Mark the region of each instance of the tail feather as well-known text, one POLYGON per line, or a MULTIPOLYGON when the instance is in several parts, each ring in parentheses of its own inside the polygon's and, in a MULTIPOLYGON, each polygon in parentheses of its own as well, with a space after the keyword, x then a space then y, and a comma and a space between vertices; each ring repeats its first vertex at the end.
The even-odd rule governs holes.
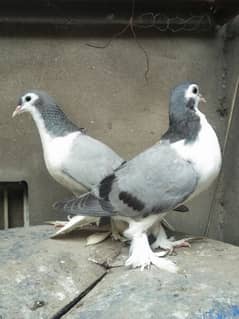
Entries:
POLYGON ((53 204, 53 208, 57 210, 62 211, 67 214, 70 214, 86 216, 93 216, 97 217, 110 216, 115 215, 113 208, 110 204, 110 203, 104 201, 97 198, 92 194, 91 193, 87 193, 77 198, 68 199, 59 201, 53 204))

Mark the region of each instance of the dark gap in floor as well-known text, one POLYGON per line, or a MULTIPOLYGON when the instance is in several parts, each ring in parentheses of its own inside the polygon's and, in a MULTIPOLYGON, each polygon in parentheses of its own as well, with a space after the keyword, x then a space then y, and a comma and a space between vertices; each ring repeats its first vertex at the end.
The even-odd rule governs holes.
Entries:
POLYGON ((106 276, 107 272, 106 272, 97 279, 88 287, 76 297, 61 309, 54 315, 49 319, 59 319, 72 309, 75 305, 85 297, 93 288, 106 276))

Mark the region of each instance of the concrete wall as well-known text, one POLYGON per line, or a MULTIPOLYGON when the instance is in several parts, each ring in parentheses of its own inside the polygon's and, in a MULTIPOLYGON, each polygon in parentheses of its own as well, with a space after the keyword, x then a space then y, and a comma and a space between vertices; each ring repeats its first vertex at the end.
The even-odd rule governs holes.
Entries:
POLYGON ((209 236, 231 243, 239 245, 239 233, 238 229, 239 221, 239 202, 238 198, 239 190, 239 145, 238 141, 239 135, 239 85, 239 81, 239 65, 238 61, 239 53, 239 16, 227 26, 225 35, 224 54, 225 58, 224 63, 225 69, 227 73, 226 78, 226 90, 225 103, 229 110, 233 108, 231 115, 232 115, 230 123, 228 125, 228 137, 226 145, 222 172, 218 187, 216 200, 213 205, 212 209, 210 226, 208 230, 209 236))
MULTIPOLYGON (((28 183, 30 218, 31 224, 38 224, 58 217, 50 206, 54 201, 70 194, 49 177, 44 165, 40 140, 35 126, 30 116, 24 114, 12 120, 11 115, 17 103, 20 94, 27 89, 36 88, 48 91, 63 107, 65 112, 79 125, 87 128, 89 134, 105 142, 127 159, 135 155, 156 142, 167 127, 168 98, 171 88, 182 81, 191 80, 199 83, 202 92, 208 102, 202 109, 213 124, 222 142, 227 119, 216 112, 220 105, 223 65, 223 38, 219 33, 212 37, 184 36, 175 35, 147 37, 139 39, 149 55, 150 67, 148 83, 144 79, 145 62, 144 55, 132 38, 115 39, 110 46, 104 49, 97 49, 85 45, 88 41, 104 44, 107 38, 58 36, 20 36, 16 34, 9 37, 0 37, 1 52, 0 59, 1 76, 0 81, 1 93, 0 106, 1 110, 0 127, 0 140, 1 154, 0 177, 2 181, 17 180, 24 180, 28 183)), ((196 234, 202 234, 206 228, 213 192, 213 188, 190 203, 190 214, 174 213, 169 219, 180 230, 196 234)))

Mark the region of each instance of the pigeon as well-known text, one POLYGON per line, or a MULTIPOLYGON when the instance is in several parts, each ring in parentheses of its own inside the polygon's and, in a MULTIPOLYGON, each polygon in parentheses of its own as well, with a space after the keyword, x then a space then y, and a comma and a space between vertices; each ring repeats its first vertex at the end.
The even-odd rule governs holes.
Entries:
MULTIPOLYGON (((37 90, 30 90, 21 96, 17 107, 12 116, 25 112, 29 112, 32 116, 38 129, 42 143, 45 163, 48 171, 53 178, 59 183, 71 191, 74 195, 78 196, 87 190, 91 190, 92 187, 97 184, 114 169, 125 161, 120 156, 105 144, 87 135, 84 129, 80 128, 69 120, 65 114, 58 105, 53 98, 43 91, 37 90)), ((92 219, 83 218, 88 224, 99 219, 92 219)), ((83 223, 82 218, 75 221, 72 220, 71 224, 78 222, 83 223)))
POLYGON ((55 203, 55 208, 60 209, 66 213, 93 216, 113 216, 118 219, 126 221, 130 225, 123 233, 131 242, 128 259, 126 261, 126 266, 145 268, 149 268, 151 264, 168 271, 176 272, 178 268, 169 258, 160 258, 160 253, 153 252, 148 241, 147 232, 162 219, 165 214, 190 200, 208 188, 218 175, 221 167, 221 151, 217 136, 214 130, 198 107, 200 101, 205 102, 196 83, 187 82, 179 85, 172 90, 169 105, 169 125, 168 129, 157 143, 127 162, 120 165, 114 172, 107 176, 90 192, 77 199, 63 200, 55 203))
POLYGON ((32 90, 22 95, 19 101, 19 104, 13 113, 13 117, 17 114, 28 112, 32 115, 39 132, 43 148, 44 158, 46 166, 50 174, 54 179, 77 195, 81 194, 85 190, 90 189, 103 178, 109 174, 124 161, 121 157, 110 148, 101 142, 87 135, 84 129, 80 128, 70 121, 51 96, 42 91, 32 90))

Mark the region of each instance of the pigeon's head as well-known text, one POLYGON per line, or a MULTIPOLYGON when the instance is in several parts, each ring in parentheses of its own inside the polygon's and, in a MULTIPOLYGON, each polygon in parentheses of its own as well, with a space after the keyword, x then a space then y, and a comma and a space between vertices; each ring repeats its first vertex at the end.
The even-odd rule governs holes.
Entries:
POLYGON ((198 112, 198 106, 200 102, 206 102, 206 101, 200 93, 198 84, 187 82, 182 84, 181 84, 174 88, 171 94, 170 103, 170 116, 176 119, 180 120, 184 118, 186 113, 187 114, 194 114, 198 112))
POLYGON ((13 117, 18 114, 25 112, 33 113, 37 111, 41 113, 47 108, 49 108, 56 105, 55 102, 52 97, 51 97, 46 93, 43 91, 36 90, 32 90, 26 93, 25 93, 21 96, 19 100, 18 105, 12 115, 12 117, 13 117))

